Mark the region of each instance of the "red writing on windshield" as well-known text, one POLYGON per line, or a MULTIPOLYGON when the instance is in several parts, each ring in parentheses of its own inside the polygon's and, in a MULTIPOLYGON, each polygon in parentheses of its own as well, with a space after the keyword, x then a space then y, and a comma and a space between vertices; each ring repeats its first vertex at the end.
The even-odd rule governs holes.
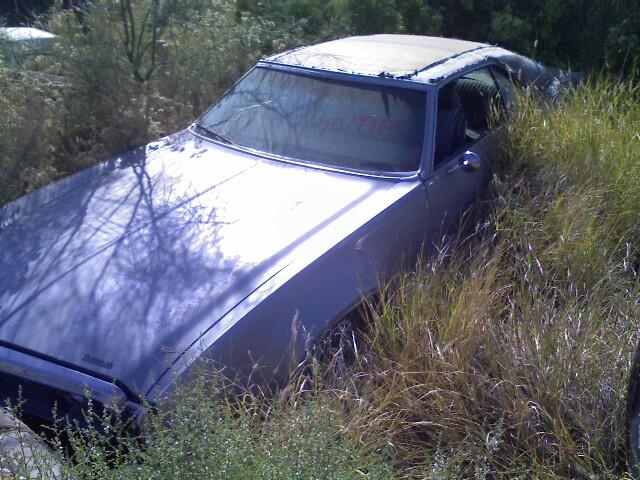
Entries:
POLYGON ((375 134, 388 133, 395 130, 401 130, 404 126, 402 120, 392 120, 381 118, 376 114, 354 113, 351 118, 341 118, 327 119, 322 121, 321 137, 328 133, 339 131, 348 130, 356 131, 360 133, 371 134, 375 134))

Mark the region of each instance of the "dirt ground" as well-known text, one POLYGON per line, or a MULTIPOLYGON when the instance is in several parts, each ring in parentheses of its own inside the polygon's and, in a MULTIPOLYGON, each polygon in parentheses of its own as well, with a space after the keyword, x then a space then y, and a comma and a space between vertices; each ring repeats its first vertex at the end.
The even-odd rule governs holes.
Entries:
POLYGON ((53 452, 25 425, 21 422, 7 409, 0 408, 0 480, 6 480, 20 478, 31 478, 54 479, 58 477, 60 469, 58 460, 53 452))

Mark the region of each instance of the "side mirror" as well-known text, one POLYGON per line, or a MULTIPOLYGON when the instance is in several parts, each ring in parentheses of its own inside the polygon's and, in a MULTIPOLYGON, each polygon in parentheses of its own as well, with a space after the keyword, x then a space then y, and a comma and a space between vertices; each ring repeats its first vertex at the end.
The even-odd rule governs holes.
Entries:
POLYGON ((460 169, 464 171, 469 173, 474 172, 480 169, 481 165, 481 157, 474 152, 468 150, 464 152, 463 157, 460 157, 459 164, 460 169))

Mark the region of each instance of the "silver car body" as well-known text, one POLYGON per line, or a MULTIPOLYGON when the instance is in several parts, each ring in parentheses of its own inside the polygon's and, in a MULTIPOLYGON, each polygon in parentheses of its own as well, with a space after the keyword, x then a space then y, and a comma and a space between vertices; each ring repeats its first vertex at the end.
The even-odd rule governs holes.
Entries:
POLYGON ((309 345, 397 271, 403 259, 413 259, 425 245, 428 250, 488 183, 490 149, 494 133, 481 138, 471 147, 482 159, 482 168, 470 174, 457 167, 460 155, 444 167, 432 172, 437 90, 449 79, 480 66, 495 65, 547 90, 560 79, 537 63, 499 48, 465 41, 416 36, 382 35, 344 39, 286 52, 260 61, 256 68, 303 71, 310 75, 367 83, 397 85, 426 92, 427 112, 424 147, 417 172, 356 172, 261 154, 207 138, 191 128, 76 174, 23 197, 0 210, 0 384, 6 397, 13 399, 20 384, 27 396, 26 411, 45 418, 54 399, 69 411, 80 408, 85 392, 104 404, 115 398, 126 404, 132 413, 140 412, 142 398, 156 403, 200 358, 211 359, 230 374, 260 382, 287 378, 292 354, 302 359, 309 345))

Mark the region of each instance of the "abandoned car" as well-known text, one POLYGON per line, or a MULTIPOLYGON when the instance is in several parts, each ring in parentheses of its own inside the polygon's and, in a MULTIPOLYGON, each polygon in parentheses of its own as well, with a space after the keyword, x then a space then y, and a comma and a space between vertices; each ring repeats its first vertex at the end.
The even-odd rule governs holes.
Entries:
POLYGON ((631 365, 627 395, 627 410, 626 415, 627 431, 628 463, 632 478, 635 479, 640 479, 640 343, 638 343, 631 365))
POLYGON ((258 62, 233 88, 186 130, 63 179, 0 209, 0 389, 2 400, 24 398, 23 411, 36 418, 49 419, 54 402, 61 413, 77 415, 89 395, 98 404, 120 403, 137 418, 144 413, 143 398, 153 404, 167 394, 176 378, 188 375, 198 359, 210 359, 231 375, 275 380, 287 377, 293 352, 302 359, 306 346, 361 303, 398 269, 401 261, 435 245, 487 185, 490 175, 491 151, 501 124, 500 114, 513 109, 516 84, 532 87, 553 98, 563 80, 557 72, 501 48, 462 40, 406 35, 377 35, 342 39, 285 52, 258 62))

